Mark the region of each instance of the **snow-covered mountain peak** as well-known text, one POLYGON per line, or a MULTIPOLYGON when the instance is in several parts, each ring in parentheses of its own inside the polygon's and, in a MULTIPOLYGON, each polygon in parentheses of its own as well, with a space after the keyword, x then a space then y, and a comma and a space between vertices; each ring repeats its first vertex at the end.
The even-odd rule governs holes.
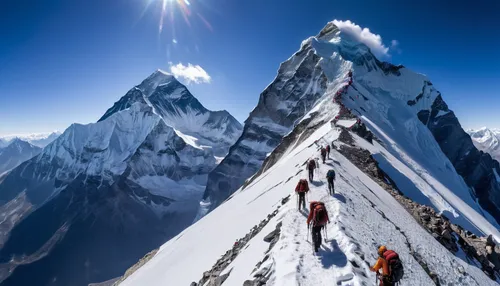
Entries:
POLYGON ((155 90, 159 85, 162 85, 170 83, 177 83, 178 81, 173 75, 166 72, 160 69, 158 69, 143 81, 138 87, 142 92, 143 92, 144 96, 149 97, 155 90))
POLYGON ((241 133, 243 128, 239 122, 231 115, 226 111, 217 112, 211 111, 204 107, 190 92, 187 88, 170 74, 160 70, 157 70, 139 85, 133 88, 110 108, 106 112, 99 121, 103 121, 115 113, 128 108, 135 103, 145 104, 151 107, 153 111, 161 117, 165 123, 181 133, 180 136, 185 135, 186 142, 196 147, 211 148, 216 156, 221 157, 227 154, 230 146, 237 140, 241 133))
POLYGON ((6 147, 0 149, 0 174, 16 167, 23 162, 37 155, 41 152, 41 148, 19 138, 15 137, 10 141, 6 147))
POLYGON ((11 148, 15 148, 19 150, 21 150, 25 148, 35 148, 35 146, 27 141, 20 139, 22 138, 16 137, 10 141, 8 146, 4 148, 7 148, 5 149, 11 148))

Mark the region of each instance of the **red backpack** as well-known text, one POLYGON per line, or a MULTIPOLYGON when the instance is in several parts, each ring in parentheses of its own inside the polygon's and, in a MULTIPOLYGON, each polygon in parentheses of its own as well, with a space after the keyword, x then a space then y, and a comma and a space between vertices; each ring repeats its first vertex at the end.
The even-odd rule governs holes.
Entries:
POLYGON ((308 182, 304 179, 300 179, 295 189, 296 192, 299 193, 307 192, 309 191, 308 182))
POLYGON ((310 210, 312 213, 312 217, 313 225, 316 226, 320 226, 325 225, 328 221, 328 215, 325 206, 323 202, 316 202, 316 201, 310 203, 310 210))
POLYGON ((404 275, 404 271, 403 266, 398 254, 394 251, 392 250, 388 250, 383 253, 384 260, 385 259, 389 265, 391 280, 394 284, 400 281, 404 275))

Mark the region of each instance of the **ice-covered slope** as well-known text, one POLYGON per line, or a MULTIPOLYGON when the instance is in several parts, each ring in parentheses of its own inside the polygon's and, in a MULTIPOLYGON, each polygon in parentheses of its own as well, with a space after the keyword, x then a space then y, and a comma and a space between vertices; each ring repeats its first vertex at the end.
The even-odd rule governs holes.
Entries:
POLYGON ((325 124, 305 140, 291 146, 276 163, 246 187, 237 191, 229 200, 161 247, 155 256, 120 285, 125 286, 154 285, 188 285, 193 281, 198 282, 222 255, 236 246, 235 242, 249 233, 250 229, 278 209, 278 213, 252 238, 228 261, 228 267, 216 270, 229 275, 223 285, 241 285, 248 280, 254 280, 258 273, 266 277, 268 285, 372 285, 376 277, 367 267, 377 259, 376 246, 384 243, 400 254, 405 266, 405 275, 401 285, 434 285, 427 272, 435 272, 442 285, 496 285, 477 268, 450 253, 417 223, 397 201, 338 152, 332 151, 332 159, 321 165, 308 195, 308 201, 320 200, 326 203, 332 223, 328 226, 326 239, 318 256, 313 255, 306 227, 306 213, 296 210, 296 198, 293 193, 296 182, 305 177, 304 162, 318 155, 318 145, 313 143, 318 139, 320 144, 333 141, 338 137, 338 130, 330 130, 330 124, 325 124), (337 170, 336 194, 329 197, 324 178, 329 168, 337 170), (265 236, 275 230, 278 223, 282 224, 276 243, 268 253, 269 243, 262 241, 265 236), (289 201, 280 207, 283 198, 292 195, 289 201), (426 264, 427 271, 422 266, 422 262, 426 264))
POLYGON ((4 148, 0 149, 0 174, 1 174, 20 165, 23 162, 37 155, 41 152, 41 148, 40 148, 20 139, 16 138, 9 142, 9 144, 4 148))
POLYGON ((91 282, 102 281, 118 276, 143 255, 178 233, 193 222, 206 184, 208 174, 217 164, 217 154, 232 144, 241 128, 238 122, 226 112, 212 112, 207 110, 181 85, 171 76, 158 71, 132 90, 111 108, 99 122, 87 125, 73 124, 56 140, 43 149, 41 154, 25 162, 0 179, 0 212, 4 215, 0 229, 0 279, 3 285, 86 285, 91 282), (205 118, 203 128, 197 129, 206 137, 198 137, 182 126, 193 126, 192 118, 205 118), (187 111, 183 116, 175 117, 164 109, 167 103, 176 108, 173 112, 187 111), (173 83, 177 87, 173 90, 169 90, 173 83), (176 93, 181 89, 182 96, 176 93))
POLYGON ((11 141, 17 138, 30 143, 31 144, 38 147, 43 148, 49 144, 57 138, 61 133, 62 132, 55 131, 54 132, 48 133, 37 133, 21 135, 12 135, 0 137, 0 148, 2 147, 2 143, 7 144, 11 141))
POLYGON ((467 130, 467 132, 471 137, 475 146, 480 150, 487 153, 491 155, 495 160, 500 161, 500 130, 496 129, 489 129, 484 127, 478 130, 467 130))
POLYGON ((222 157, 226 155, 230 147, 238 138, 242 131, 242 126, 233 116, 226 111, 211 111, 207 109, 191 94, 187 88, 178 81, 171 75, 160 70, 158 70, 140 84, 132 89, 123 97, 111 107, 99 121, 101 121, 118 111, 128 108, 133 103, 138 102, 145 103, 151 106, 156 113, 159 114, 168 125, 188 136, 186 139, 191 143, 201 148, 211 148, 213 153, 217 156, 222 157))

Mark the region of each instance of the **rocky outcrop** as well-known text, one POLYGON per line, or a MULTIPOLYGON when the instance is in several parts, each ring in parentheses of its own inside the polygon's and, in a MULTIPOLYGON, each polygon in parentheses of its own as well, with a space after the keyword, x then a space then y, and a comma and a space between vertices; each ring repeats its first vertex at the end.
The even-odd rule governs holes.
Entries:
POLYGON ((472 188, 481 206, 486 210, 500 223, 500 176, 500 164, 496 161, 488 154, 478 150, 474 145, 472 140, 468 134, 464 131, 455 115, 439 95, 434 102, 431 110, 423 110, 418 113, 419 120, 427 126, 440 146, 443 152, 451 162, 455 168, 458 174, 462 176, 467 185, 472 188))

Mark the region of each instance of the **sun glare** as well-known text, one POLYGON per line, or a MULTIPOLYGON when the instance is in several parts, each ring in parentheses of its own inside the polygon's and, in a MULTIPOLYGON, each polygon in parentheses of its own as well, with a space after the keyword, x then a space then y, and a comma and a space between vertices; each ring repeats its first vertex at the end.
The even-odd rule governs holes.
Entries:
POLYGON ((188 29, 192 29, 192 21, 198 21, 204 25, 209 31, 213 32, 212 26, 205 16, 203 16, 199 6, 203 5, 207 5, 206 1, 203 3, 199 2, 202 0, 147 0, 145 8, 140 18, 142 18, 147 10, 152 10, 159 11, 158 34, 160 36, 166 36, 165 29, 168 29, 169 33, 168 34, 171 38, 168 40, 172 43, 177 44, 178 40, 176 36, 176 27, 183 23, 178 23, 178 21, 182 21, 188 29))

